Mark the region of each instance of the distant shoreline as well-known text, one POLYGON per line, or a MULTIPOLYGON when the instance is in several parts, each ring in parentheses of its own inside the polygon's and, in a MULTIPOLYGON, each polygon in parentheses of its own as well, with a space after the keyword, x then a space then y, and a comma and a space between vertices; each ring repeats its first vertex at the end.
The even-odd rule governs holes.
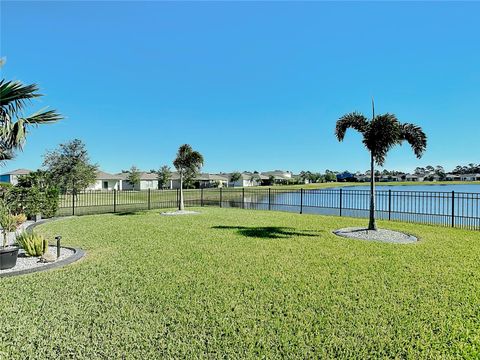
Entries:
MULTIPOLYGON (((419 186, 448 185, 480 185, 480 181, 435 181, 413 182, 376 182, 375 185, 379 187, 384 186, 419 186)), ((294 189, 298 189, 302 188, 307 189, 335 188, 339 187, 362 186, 368 186, 371 184, 368 182, 331 182, 327 183, 316 183, 310 184, 288 185, 278 185, 273 187, 287 189, 289 188, 294 189)))

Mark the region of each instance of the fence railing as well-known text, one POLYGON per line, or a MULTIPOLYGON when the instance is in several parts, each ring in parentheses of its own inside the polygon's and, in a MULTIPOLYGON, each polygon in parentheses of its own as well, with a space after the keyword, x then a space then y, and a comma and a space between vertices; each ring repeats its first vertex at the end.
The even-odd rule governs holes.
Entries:
MULTIPOLYGON (((184 190, 184 206, 204 206, 237 207, 248 209, 275 210, 317 214, 358 217, 368 217, 370 197, 370 190, 332 189, 299 189, 263 188, 223 188, 218 189, 204 189, 184 190)), ((377 190, 376 195, 376 216, 380 219, 432 224, 480 230, 480 193, 407 191, 377 190)), ((179 190, 146 190, 144 191, 87 191, 74 194, 65 194, 60 196, 59 216, 107 213, 122 213, 143 210, 179 207, 179 190)))

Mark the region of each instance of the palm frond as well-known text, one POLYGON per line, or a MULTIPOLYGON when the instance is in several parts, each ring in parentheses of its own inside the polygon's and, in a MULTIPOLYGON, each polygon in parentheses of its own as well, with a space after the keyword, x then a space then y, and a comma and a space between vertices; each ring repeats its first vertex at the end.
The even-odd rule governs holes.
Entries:
POLYGON ((58 121, 64 118, 63 116, 58 113, 54 110, 50 110, 46 111, 41 110, 27 117, 21 119, 27 124, 39 124, 50 123, 58 121))
POLYGON ((347 129, 351 128, 363 134, 368 130, 369 124, 368 120, 365 116, 360 113, 356 112, 351 112, 353 113, 346 114, 337 120, 335 132, 336 138, 337 136, 338 141, 343 141, 347 129))
POLYGON ((363 144, 370 150, 374 157, 377 164, 381 166, 384 164, 386 156, 389 150, 395 146, 401 143, 401 125, 395 115, 386 113, 386 114, 376 116, 371 122, 368 130, 364 135, 363 144))
POLYGON ((401 133, 401 138, 409 143, 417 158, 421 158, 426 149, 427 145, 427 136, 420 127, 410 123, 402 124, 401 133))
POLYGON ((37 93, 39 87, 35 84, 25 85, 18 81, 6 81, 2 79, 0 82, 0 106, 7 112, 11 115, 20 112, 28 101, 34 98, 42 96, 41 94, 37 93))

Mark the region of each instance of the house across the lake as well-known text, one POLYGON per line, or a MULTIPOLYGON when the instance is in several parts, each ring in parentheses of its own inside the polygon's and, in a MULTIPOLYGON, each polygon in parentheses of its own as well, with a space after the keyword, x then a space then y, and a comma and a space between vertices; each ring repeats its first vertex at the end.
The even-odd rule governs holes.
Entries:
POLYGON ((27 169, 18 169, 13 171, 5 173, 0 175, 0 182, 9 183, 15 186, 18 182, 18 176, 27 175, 32 172, 31 170, 27 169))
POLYGON ((480 181, 480 174, 463 174, 461 175, 460 176, 460 181, 480 181))

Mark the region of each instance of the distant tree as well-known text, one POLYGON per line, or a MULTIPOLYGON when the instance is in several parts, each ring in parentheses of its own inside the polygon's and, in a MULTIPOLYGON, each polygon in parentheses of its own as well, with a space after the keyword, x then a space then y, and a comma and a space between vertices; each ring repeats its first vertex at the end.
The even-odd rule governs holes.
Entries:
POLYGON ((325 174, 324 177, 325 181, 328 182, 335 182, 337 179, 335 172, 331 171, 327 169, 325 174))
POLYGON ((71 141, 60 145, 56 150, 47 152, 44 156, 43 166, 45 167, 54 183, 58 185, 59 189, 63 191, 71 191, 76 194, 78 191, 83 190, 96 181, 96 173, 98 170, 98 165, 91 163, 84 143, 80 139, 75 139, 71 141))
POLYGON ((306 181, 310 181, 313 182, 312 179, 312 173, 309 171, 301 171, 299 175, 299 177, 304 184, 306 181))
POLYGON ((417 167, 416 169, 415 167, 414 173, 417 175, 421 175, 425 174, 426 170, 425 168, 421 167, 417 167))
POLYGON ((166 165, 164 165, 157 171, 156 171, 158 178, 157 177, 158 183, 158 187, 159 189, 163 189, 167 187, 167 185, 171 179, 172 175, 172 173, 170 167, 166 165))
POLYGON ((446 179, 446 173, 443 167, 441 166, 436 166, 434 174, 438 176, 440 181, 442 181, 446 179))
POLYGON ((275 176, 271 175, 270 175, 268 179, 268 184, 270 185, 274 185, 275 183, 275 176))
POLYGON ((140 183, 141 177, 141 173, 139 169, 134 165, 127 171, 127 175, 126 180, 135 188, 136 185, 140 183))
POLYGON ((434 173, 435 169, 433 166, 429 165, 425 167, 425 170, 430 173, 434 173))
MULTIPOLYGON (((54 110, 41 110, 25 117, 24 112, 26 107, 34 98, 38 98, 42 96, 38 91, 38 87, 36 84, 26 85, 18 81, 7 81, 3 78, 0 82, 0 163, 6 160, 13 158, 16 150, 21 150, 27 134, 27 127, 51 123, 53 123, 64 118, 54 110)), ((0 64, 0 68, 4 65, 5 61, 2 57, 0 64)))
POLYGON ((242 177, 242 174, 239 172, 233 172, 230 176, 230 182, 231 182, 233 187, 235 187, 235 182, 239 181, 242 177))
POLYGON ((180 195, 179 210, 184 210, 183 182, 186 177, 191 178, 195 176, 200 170, 204 163, 204 159, 202 155, 198 152, 193 150, 191 146, 187 144, 183 144, 178 150, 177 155, 173 163, 179 174, 180 178, 180 195))
POLYGON ((251 180, 252 184, 255 183, 258 185, 261 185, 262 180, 260 175, 257 173, 253 173, 250 178, 250 182, 251 180))
MULTIPOLYGON (((370 153, 370 163, 371 173, 374 173, 375 165, 383 166, 388 152, 394 146, 406 141, 410 144, 416 156, 420 158, 425 150, 427 143, 427 137, 421 128, 415 125, 407 123, 403 124, 399 122, 395 115, 391 114, 375 115, 374 103, 372 99, 372 119, 368 120, 364 115, 355 112, 344 115, 336 122, 336 136, 339 141, 343 141, 347 129, 351 128, 356 130, 363 135, 363 143, 370 153)), ((370 216, 368 230, 376 230, 375 211, 375 177, 371 175, 370 192, 370 216)))

